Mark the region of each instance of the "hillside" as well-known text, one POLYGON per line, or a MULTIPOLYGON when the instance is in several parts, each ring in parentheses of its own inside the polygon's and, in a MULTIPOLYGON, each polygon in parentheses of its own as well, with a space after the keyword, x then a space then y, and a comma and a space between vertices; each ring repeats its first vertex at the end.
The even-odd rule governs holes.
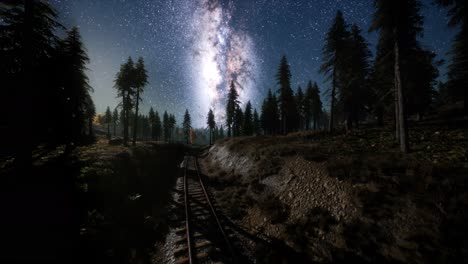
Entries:
POLYGON ((355 260, 362 262, 423 263, 442 263, 468 258, 468 242, 464 235, 468 230, 468 195, 466 191, 468 135, 468 130, 428 125, 411 128, 412 153, 401 155, 393 141, 391 130, 376 128, 355 131, 349 134, 330 135, 323 133, 304 132, 286 136, 237 138, 220 141, 204 153, 203 169, 208 176, 219 206, 227 217, 239 230, 238 235, 254 259, 262 263, 291 263, 315 261, 325 263, 355 260))

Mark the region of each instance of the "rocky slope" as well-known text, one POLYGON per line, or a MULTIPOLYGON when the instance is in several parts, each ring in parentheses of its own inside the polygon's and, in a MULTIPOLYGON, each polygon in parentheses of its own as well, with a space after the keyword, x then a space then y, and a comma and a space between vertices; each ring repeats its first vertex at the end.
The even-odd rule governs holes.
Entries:
MULTIPOLYGON (((391 148, 391 141, 382 130, 363 134, 327 136, 319 134, 300 134, 284 137, 250 137, 227 140, 218 143, 207 151, 202 163, 204 171, 210 179, 219 206, 233 223, 246 232, 240 234, 253 257, 260 263, 283 260, 290 263, 317 261, 323 263, 357 260, 364 262, 438 263, 467 257, 467 239, 458 232, 467 230, 467 223, 466 162, 461 154, 455 162, 432 161, 420 151, 415 151, 410 155, 401 155, 391 148)), ((442 150, 437 151, 437 140, 432 140, 431 145, 436 149, 431 155, 447 157, 442 150)), ((462 132, 458 141, 467 144, 462 132)), ((440 136, 434 132, 430 135, 440 136)))

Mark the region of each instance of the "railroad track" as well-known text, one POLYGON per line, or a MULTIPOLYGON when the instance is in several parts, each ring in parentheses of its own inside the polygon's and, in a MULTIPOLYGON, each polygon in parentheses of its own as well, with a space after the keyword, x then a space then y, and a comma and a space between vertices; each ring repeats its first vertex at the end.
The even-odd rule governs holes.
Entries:
POLYGON ((174 256, 177 264, 181 264, 186 263, 190 264, 213 263, 236 263, 236 258, 233 247, 230 241, 230 237, 227 232, 216 211, 209 193, 205 187, 200 171, 198 161, 196 156, 185 156, 184 161, 184 167, 183 180, 179 182, 177 188, 180 195, 178 201, 183 209, 182 225, 176 231, 176 235, 174 256))

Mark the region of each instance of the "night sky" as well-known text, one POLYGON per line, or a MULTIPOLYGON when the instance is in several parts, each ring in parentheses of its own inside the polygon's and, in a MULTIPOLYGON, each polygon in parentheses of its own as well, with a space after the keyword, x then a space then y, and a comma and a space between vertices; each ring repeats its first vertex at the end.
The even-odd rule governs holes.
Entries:
MULTIPOLYGON (((94 88, 93 96, 98 112, 103 112, 107 106, 114 107, 118 104, 113 80, 121 64, 130 56, 135 60, 140 56, 144 57, 149 76, 149 84, 144 91, 142 112, 146 114, 151 105, 161 114, 164 110, 175 114, 179 125, 186 107, 191 112, 194 127, 205 127, 205 117, 210 107, 214 107, 218 121, 223 120, 225 99, 229 82, 234 79, 240 89, 242 104, 249 99, 258 110, 268 89, 277 89, 274 77, 282 55, 286 55, 291 65, 293 90, 299 85, 304 88, 308 80, 317 81, 322 92, 328 87, 318 70, 321 63, 321 51, 326 33, 338 9, 342 10, 348 24, 356 23, 362 30, 374 54, 377 34, 368 32, 373 12, 373 0, 235 0, 229 1, 199 0, 51 0, 60 14, 60 20, 66 27, 79 26, 90 59, 89 70, 90 85, 94 88)), ((447 28, 446 10, 433 5, 431 0, 423 0, 424 34, 421 40, 422 45, 436 52, 439 59, 447 59, 447 53, 456 30, 447 28)), ((446 64, 441 67, 441 79, 445 78, 446 64)))

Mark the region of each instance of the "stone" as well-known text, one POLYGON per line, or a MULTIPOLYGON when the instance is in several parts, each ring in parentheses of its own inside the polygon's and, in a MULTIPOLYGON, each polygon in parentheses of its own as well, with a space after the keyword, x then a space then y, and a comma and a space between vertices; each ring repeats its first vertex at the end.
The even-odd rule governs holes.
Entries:
POLYGON ((288 196, 291 200, 294 196, 292 192, 289 192, 288 195, 288 196))

